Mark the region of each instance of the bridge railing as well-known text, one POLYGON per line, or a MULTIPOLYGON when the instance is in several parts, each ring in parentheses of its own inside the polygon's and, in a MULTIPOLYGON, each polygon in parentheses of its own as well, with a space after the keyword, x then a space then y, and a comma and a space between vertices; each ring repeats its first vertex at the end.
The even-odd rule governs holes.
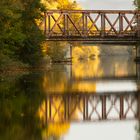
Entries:
POLYGON ((76 37, 74 36, 83 37, 93 37, 97 36, 104 37, 113 36, 122 37, 126 36, 137 37, 139 34, 139 25, 140 11, 120 10, 47 10, 44 15, 44 19, 40 26, 44 31, 45 34, 47 38, 56 37, 54 36, 67 37, 76 37))

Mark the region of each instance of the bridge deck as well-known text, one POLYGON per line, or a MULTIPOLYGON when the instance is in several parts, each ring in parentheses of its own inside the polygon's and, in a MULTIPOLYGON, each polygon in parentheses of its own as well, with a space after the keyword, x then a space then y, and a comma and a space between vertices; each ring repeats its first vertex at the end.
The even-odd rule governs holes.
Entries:
POLYGON ((81 36, 77 37, 78 36, 72 37, 73 36, 69 37, 63 37, 63 39, 60 35, 60 37, 58 36, 54 36, 52 37, 46 37, 46 41, 72 41, 76 42, 74 41, 85 42, 91 42, 93 44, 125 44, 132 45, 137 43, 140 39, 136 37, 103 37, 105 38, 97 37, 79 37, 81 36))

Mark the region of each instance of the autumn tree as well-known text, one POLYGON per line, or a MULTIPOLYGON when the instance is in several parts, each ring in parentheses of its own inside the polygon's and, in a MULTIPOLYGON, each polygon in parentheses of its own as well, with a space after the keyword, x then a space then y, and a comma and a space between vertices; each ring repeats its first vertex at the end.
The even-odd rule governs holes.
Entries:
MULTIPOLYGON (((67 44, 69 43, 63 42, 64 43, 60 42, 53 42, 49 43, 45 42, 43 45, 43 50, 47 56, 48 55, 51 59, 51 60, 56 61, 54 60, 60 61, 64 59, 65 59, 67 49, 68 51, 68 49, 69 44, 68 46, 67 44)), ((47 11, 48 10, 54 9, 67 10, 72 10, 81 9, 79 5, 75 2, 77 1, 67 0, 44 0, 40 1, 45 5, 47 11)), ((73 15, 75 14, 71 15, 70 16, 75 23, 79 17, 79 15, 73 15)), ((69 32, 74 29, 73 25, 71 24, 69 24, 69 28, 68 28, 67 32, 69 32)), ((59 23, 59 24, 63 29, 64 25, 64 21, 63 21, 64 19, 62 18, 59 23)), ((59 14, 53 14, 56 19, 58 19, 59 14)), ((57 25, 54 30, 57 30, 59 32, 59 29, 57 25)), ((54 22, 52 18, 51 21, 52 19, 51 23, 54 24, 54 22)), ((61 34, 63 32, 61 31, 60 31, 61 34)))

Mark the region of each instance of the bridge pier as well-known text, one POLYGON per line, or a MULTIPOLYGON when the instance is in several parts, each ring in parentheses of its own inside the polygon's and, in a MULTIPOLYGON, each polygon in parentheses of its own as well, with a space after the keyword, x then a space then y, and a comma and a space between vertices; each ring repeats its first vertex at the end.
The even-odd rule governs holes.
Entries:
POLYGON ((70 43, 70 58, 72 61, 72 45, 70 43))
POLYGON ((140 42, 137 46, 136 44, 136 60, 135 58, 136 63, 140 63, 140 42))

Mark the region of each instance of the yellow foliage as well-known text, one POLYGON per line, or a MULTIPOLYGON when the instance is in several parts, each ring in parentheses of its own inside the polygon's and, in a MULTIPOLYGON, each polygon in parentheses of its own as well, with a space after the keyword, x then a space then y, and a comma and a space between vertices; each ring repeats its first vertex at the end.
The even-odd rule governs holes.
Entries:
POLYGON ((73 63, 72 74, 73 72, 73 77, 77 78, 78 80, 79 78, 92 77, 101 76, 103 72, 100 67, 100 61, 98 58, 94 60, 86 60, 82 62, 78 61, 78 60, 73 63))
POLYGON ((89 92, 96 92, 96 82, 77 82, 73 84, 72 90, 75 91, 89 92))
POLYGON ((57 124, 49 124, 47 129, 43 131, 43 134, 42 132, 43 138, 45 138, 51 136, 60 137, 67 133, 70 127, 70 124, 68 123, 61 123, 57 124))
MULTIPOLYGON (((62 103, 61 98, 57 98, 59 99, 55 99, 53 102, 53 105, 55 106, 52 106, 51 111, 52 116, 54 116, 54 122, 59 122, 65 118, 63 118, 64 116, 64 103, 62 103), (56 108, 59 108, 59 107, 61 103, 61 108, 59 110, 59 114, 57 111, 56 113, 56 108)), ((44 100, 39 108, 38 113, 37 113, 41 121, 44 123, 47 121, 45 121, 47 116, 47 118, 50 117, 45 115, 48 114, 49 114, 49 109, 48 107, 47 110, 46 108, 46 103, 47 105, 49 107, 49 103, 48 105, 44 100), (45 112, 48 111, 47 113, 45 112)))
POLYGON ((87 58, 91 58, 89 57, 94 55, 94 58, 98 58, 99 54, 100 56, 100 51, 98 47, 96 46, 77 46, 73 48, 72 53, 73 57, 73 61, 75 62, 80 58, 82 57, 87 58))
POLYGON ((44 76, 43 87, 46 93, 49 92, 54 92, 61 93, 65 91, 66 89, 67 80, 65 76, 63 75, 61 75, 61 77, 58 82, 57 80, 55 85, 55 80, 54 82, 55 79, 51 81, 53 82, 51 82, 49 77, 48 76, 44 76))
POLYGON ((80 7, 77 3, 72 0, 56 0, 58 1, 54 0, 50 1, 46 0, 41 0, 41 1, 45 6, 47 9, 70 9, 68 10, 73 9, 80 9, 80 7))
MULTIPOLYGON (((59 137, 63 135, 68 131, 70 127, 70 123, 58 123, 54 124, 53 122, 53 124, 49 123, 47 128, 43 130, 42 135, 43 138, 48 138, 46 137, 52 136, 59 137)), ((46 102, 44 100, 43 102, 39 108, 38 113, 37 113, 41 121, 41 123, 42 121, 44 125, 46 123, 45 119, 46 121, 46 110, 48 111, 50 109, 46 109, 46 102)), ((57 113, 56 114, 54 120, 55 122, 59 122, 62 119, 59 113, 57 113)), ((56 108, 60 107, 59 106, 61 101, 60 99, 56 99, 54 103, 56 108)), ((64 110, 64 106, 63 103, 59 111, 60 113, 61 111, 61 113, 63 117, 64 110)), ((56 110, 55 109, 55 108, 52 108, 52 116, 54 115, 56 110)))

